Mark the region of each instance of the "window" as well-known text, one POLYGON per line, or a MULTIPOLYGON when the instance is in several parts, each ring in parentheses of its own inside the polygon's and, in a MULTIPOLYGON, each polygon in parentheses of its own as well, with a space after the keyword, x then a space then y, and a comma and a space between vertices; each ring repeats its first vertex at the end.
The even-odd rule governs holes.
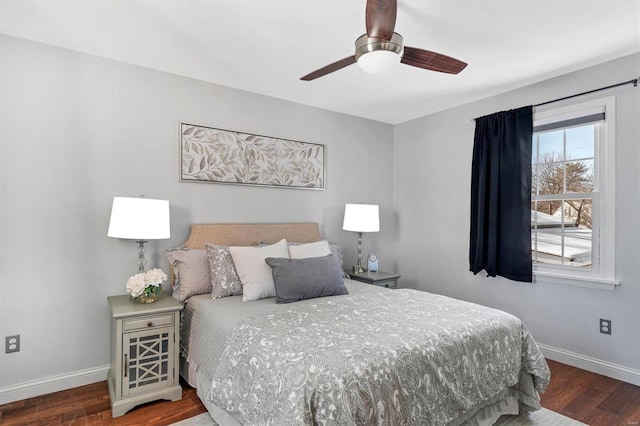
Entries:
POLYGON ((619 282, 615 281, 614 266, 614 211, 615 119, 614 98, 608 98, 535 113, 532 146, 532 194, 531 213, 532 255, 536 279, 597 288, 613 289, 619 282))

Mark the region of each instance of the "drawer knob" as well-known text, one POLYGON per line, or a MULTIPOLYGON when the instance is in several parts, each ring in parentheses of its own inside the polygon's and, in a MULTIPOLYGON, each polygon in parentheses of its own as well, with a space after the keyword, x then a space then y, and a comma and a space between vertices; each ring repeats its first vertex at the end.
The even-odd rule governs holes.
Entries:
POLYGON ((153 325, 153 324, 150 320, 147 324, 148 327, 152 327, 153 325))

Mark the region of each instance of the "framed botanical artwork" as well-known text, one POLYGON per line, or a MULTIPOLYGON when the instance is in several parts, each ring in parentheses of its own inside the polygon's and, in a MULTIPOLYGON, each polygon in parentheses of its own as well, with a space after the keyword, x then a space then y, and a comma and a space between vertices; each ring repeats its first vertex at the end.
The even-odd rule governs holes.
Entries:
POLYGON ((180 181, 191 182, 219 183, 322 190, 325 188, 325 145, 291 140, 181 122, 179 126, 180 150, 180 181))

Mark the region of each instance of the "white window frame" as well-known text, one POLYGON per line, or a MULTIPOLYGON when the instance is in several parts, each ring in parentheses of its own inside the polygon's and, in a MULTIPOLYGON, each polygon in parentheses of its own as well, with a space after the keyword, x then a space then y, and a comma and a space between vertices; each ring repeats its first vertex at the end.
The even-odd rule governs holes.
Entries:
POLYGON ((614 290, 620 283, 615 277, 615 129, 616 125, 615 104, 615 96, 605 97, 561 107, 539 108, 534 112, 534 127, 586 115, 586 111, 600 110, 605 112, 605 121, 599 127, 600 131, 595 134, 594 159, 594 165, 598 191, 594 196, 599 199, 598 205, 593 212, 593 221, 598 223, 593 230, 594 235, 592 240, 593 260, 592 268, 588 270, 537 263, 533 265, 534 282, 546 282, 569 285, 602 290, 614 290))

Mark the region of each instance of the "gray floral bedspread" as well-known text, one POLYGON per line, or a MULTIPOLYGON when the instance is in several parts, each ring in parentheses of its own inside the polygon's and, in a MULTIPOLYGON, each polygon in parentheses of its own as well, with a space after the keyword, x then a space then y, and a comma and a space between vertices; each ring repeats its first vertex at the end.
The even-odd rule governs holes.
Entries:
POLYGON ((208 398, 243 424, 260 425, 291 425, 310 424, 333 425, 442 425, 459 423, 463 413, 485 404, 517 386, 521 371, 532 376, 535 389, 540 392, 546 388, 550 375, 544 358, 527 330, 520 320, 504 312, 434 294, 405 289, 364 294, 317 299, 316 303, 292 306, 284 311, 250 317, 240 321, 229 340, 213 378, 208 398))

